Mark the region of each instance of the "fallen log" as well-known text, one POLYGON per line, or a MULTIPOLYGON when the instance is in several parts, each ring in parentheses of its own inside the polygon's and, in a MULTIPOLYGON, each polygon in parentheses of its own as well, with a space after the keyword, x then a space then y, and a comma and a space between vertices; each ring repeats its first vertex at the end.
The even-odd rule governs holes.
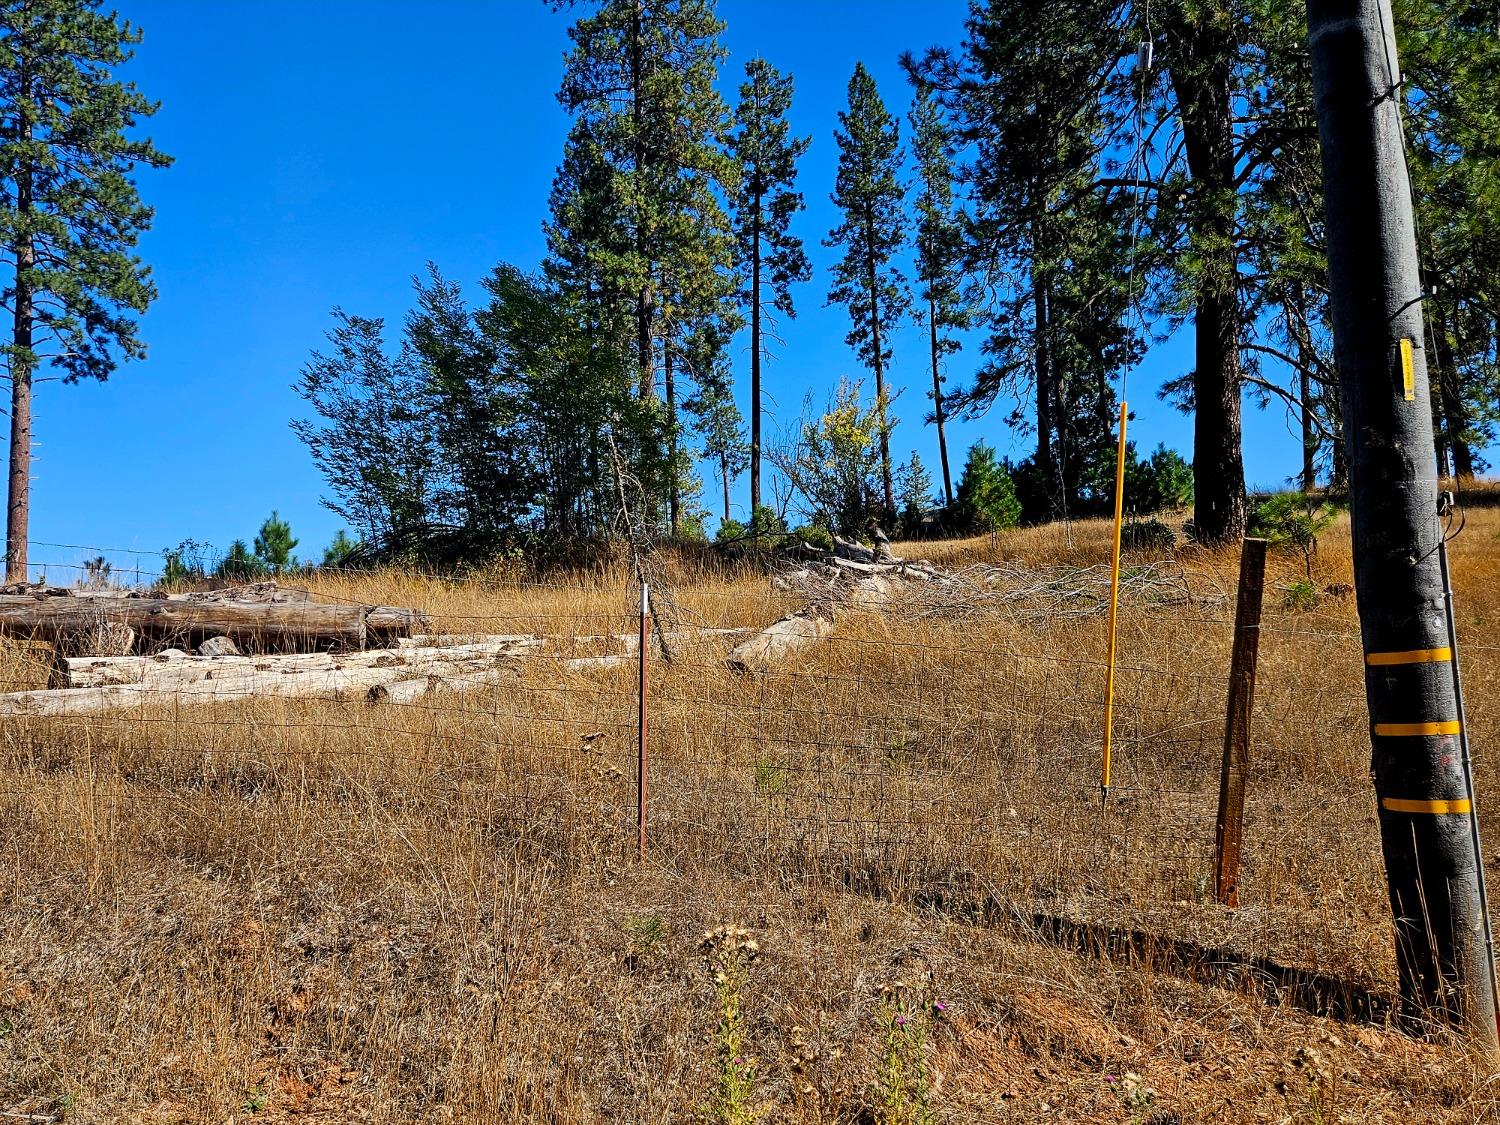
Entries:
POLYGON ((460 645, 488 643, 503 644, 540 639, 537 634, 436 634, 417 633, 397 639, 396 648, 448 647, 460 645))
POLYGON ((875 563, 877 559, 875 551, 860 544, 834 536, 834 558, 863 563, 875 563))
POLYGON ((501 642, 484 642, 442 647, 425 647, 340 653, 319 653, 253 656, 189 656, 172 649, 154 656, 106 657, 74 657, 66 660, 65 686, 79 689, 128 684, 142 685, 158 690, 173 690, 184 685, 212 680, 222 682, 267 674, 288 676, 365 668, 395 668, 410 676, 444 664, 470 663, 523 655, 545 643, 539 638, 518 637, 501 642))
POLYGON ((432 671, 426 676, 370 687, 366 698, 371 702, 399 705, 419 703, 433 696, 448 694, 463 694, 499 684, 515 677, 518 670, 510 664, 474 671, 432 671))
POLYGON ((366 629, 370 639, 385 642, 417 633, 430 627, 432 621, 428 615, 417 609, 387 606, 376 606, 368 609, 365 616, 366 629))
MULTIPOLYGON (((187 682, 165 687, 149 683, 118 684, 86 688, 64 688, 0 694, 0 716, 16 717, 23 716, 46 717, 82 715, 129 708, 176 707, 242 702, 267 698, 295 698, 341 702, 370 701, 374 689, 413 679, 413 667, 394 663, 387 665, 315 669, 291 673, 280 671, 257 671, 251 674, 187 682)), ((444 679, 494 671, 491 657, 453 665, 444 679)))
POLYGON ((727 658, 730 667, 739 671, 764 671, 794 652, 814 644, 833 631, 834 623, 833 616, 828 610, 818 606, 810 606, 779 619, 732 650, 727 658))
POLYGON ((194 602, 169 598, 95 597, 56 597, 0 596, 0 633, 62 642, 108 623, 134 629, 140 638, 158 641, 169 639, 193 646, 215 635, 225 635, 237 643, 261 647, 358 649, 364 647, 368 635, 366 607, 345 604, 194 602))

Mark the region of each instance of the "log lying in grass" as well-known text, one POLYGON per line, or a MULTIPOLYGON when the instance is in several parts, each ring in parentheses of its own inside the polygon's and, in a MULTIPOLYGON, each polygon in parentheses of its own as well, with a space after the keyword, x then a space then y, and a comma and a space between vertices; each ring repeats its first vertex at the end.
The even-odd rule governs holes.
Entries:
POLYGON ((775 622, 731 651, 727 659, 731 668, 740 671, 763 671, 785 659, 790 654, 812 645, 831 633, 834 627, 834 617, 828 609, 818 606, 809 606, 775 622))
MULTIPOLYGON (((58 716, 90 714, 123 708, 176 707, 242 701, 259 698, 296 698, 343 702, 379 701, 408 702, 444 688, 469 692, 515 675, 514 663, 505 655, 488 652, 466 654, 452 650, 427 650, 442 656, 416 657, 413 650, 353 653, 345 655, 308 654, 274 657, 193 657, 185 655, 163 661, 140 657, 78 662, 113 666, 116 674, 141 676, 133 682, 99 683, 103 673, 99 668, 79 668, 78 678, 92 681, 92 686, 0 694, 0 716, 58 716)), ((523 646, 514 655, 524 655, 523 646)))
POLYGON ((274 676, 290 677, 360 669, 394 669, 393 679, 416 677, 444 665, 470 664, 526 654, 545 643, 539 638, 515 637, 502 642, 486 642, 440 647, 421 647, 341 653, 318 653, 265 656, 188 656, 173 650, 153 656, 101 657, 77 657, 66 660, 66 686, 80 689, 129 684, 141 685, 160 691, 170 691, 189 684, 212 681, 223 683, 248 678, 274 676))
POLYGON ((0 634, 48 640, 65 645, 109 625, 132 629, 146 642, 176 641, 192 647, 213 636, 224 636, 246 647, 299 651, 362 649, 369 641, 384 642, 422 630, 429 621, 416 609, 307 602, 241 602, 168 597, 0 595, 0 634))

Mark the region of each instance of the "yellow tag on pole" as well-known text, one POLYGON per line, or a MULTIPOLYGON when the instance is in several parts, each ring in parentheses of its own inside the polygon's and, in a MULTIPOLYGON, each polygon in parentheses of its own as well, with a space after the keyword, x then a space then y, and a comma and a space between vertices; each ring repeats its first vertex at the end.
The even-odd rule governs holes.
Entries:
POLYGON ((1403 337, 1399 342, 1403 384, 1404 399, 1410 402, 1415 400, 1414 353, 1413 340, 1403 337))

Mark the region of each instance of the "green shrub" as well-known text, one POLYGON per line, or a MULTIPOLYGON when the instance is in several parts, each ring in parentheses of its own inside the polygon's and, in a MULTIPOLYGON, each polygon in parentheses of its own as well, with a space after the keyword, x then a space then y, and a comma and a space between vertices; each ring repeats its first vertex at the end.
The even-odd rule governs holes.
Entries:
POLYGON ((753 511, 748 531, 751 536, 758 540, 779 539, 787 533, 786 523, 775 510, 765 505, 758 505, 753 511))
POLYGON ((1299 492, 1285 492, 1268 497, 1253 508, 1247 522, 1247 535, 1266 539, 1272 545, 1292 547, 1301 551, 1304 557, 1308 584, 1312 581, 1311 560, 1317 549, 1317 537, 1329 527, 1338 514, 1339 509, 1329 501, 1299 492))
POLYGON ((1193 467, 1176 451, 1159 444, 1149 458, 1143 461, 1135 458, 1133 448, 1127 467, 1125 498, 1128 507, 1143 514, 1179 509, 1191 505, 1194 495, 1193 467))
POLYGON ((814 525, 803 525, 791 531, 791 538, 805 546, 828 552, 833 550, 833 538, 828 529, 814 525))
POLYGON ((721 523, 715 537, 716 542, 721 543, 737 542, 746 539, 749 531, 744 524, 737 520, 731 519, 724 519, 721 523))
POLYGON ((991 447, 980 440, 970 448, 955 500, 961 517, 972 529, 979 531, 995 531, 1013 527, 1019 522, 1022 510, 1012 478, 991 447))
POLYGON ((1133 520, 1123 525, 1121 532, 1122 550, 1160 553, 1169 553, 1176 547, 1176 535, 1170 527, 1159 519, 1150 518, 1133 520))

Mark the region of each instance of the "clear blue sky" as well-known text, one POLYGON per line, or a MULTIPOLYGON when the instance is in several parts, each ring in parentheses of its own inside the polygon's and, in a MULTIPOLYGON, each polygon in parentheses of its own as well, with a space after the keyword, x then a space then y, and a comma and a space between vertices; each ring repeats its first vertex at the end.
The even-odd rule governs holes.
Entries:
MULTIPOLYGON (((319 501, 323 481, 287 424, 304 406, 290 387, 311 350, 322 345, 333 305, 398 324, 409 303, 411 277, 429 261, 470 287, 501 259, 532 268, 541 260, 547 195, 568 122, 555 99, 570 18, 537 0, 447 0, 443 2, 118 0, 120 13, 144 30, 146 40, 124 72, 163 107, 147 129, 176 166, 140 176, 157 221, 141 244, 161 293, 142 325, 151 353, 102 384, 38 388, 32 538, 40 543, 131 548, 150 553, 139 565, 155 570, 160 549, 188 537, 221 545, 252 535, 273 507, 290 520, 302 554, 317 557, 341 524, 319 501)), ((796 78, 795 128, 814 139, 800 170, 807 209, 796 222, 814 262, 814 279, 794 295, 800 312, 767 375, 774 427, 794 421, 807 389, 821 402, 841 374, 862 374, 844 344, 846 313, 825 306, 830 255, 820 241, 833 224, 834 126, 854 63, 863 59, 893 110, 905 114, 909 92, 897 61, 900 51, 959 40, 965 0, 720 0, 730 58, 721 85, 732 105, 745 60, 759 53, 796 78)), ((1189 336, 1155 350, 1131 377, 1132 435, 1146 449, 1161 441, 1189 452, 1191 423, 1155 400, 1156 388, 1191 365, 1189 336)), ((908 388, 896 404, 895 457, 917 449, 939 482, 935 434, 920 421, 927 404, 922 332, 911 326, 895 337, 894 380, 908 388)), ((1251 484, 1278 485, 1296 470, 1297 452, 1283 410, 1247 411, 1245 453, 1251 484)), ((1006 454, 1025 455, 1031 439, 1006 431, 999 406, 990 417, 954 426, 950 444, 956 475, 968 444, 982 437, 1006 454)), ((90 551, 37 544, 31 554, 58 581, 90 551)), ((965 381, 978 355, 972 350, 950 360, 950 381, 965 381)))

